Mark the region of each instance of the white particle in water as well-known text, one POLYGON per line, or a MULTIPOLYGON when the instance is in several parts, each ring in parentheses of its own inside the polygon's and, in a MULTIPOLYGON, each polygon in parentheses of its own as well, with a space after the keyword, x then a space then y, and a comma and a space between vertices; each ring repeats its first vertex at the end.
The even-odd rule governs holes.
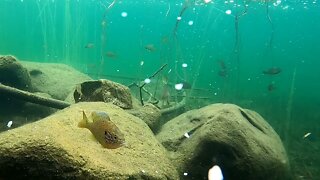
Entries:
POLYGON ((182 67, 186 68, 188 66, 187 63, 183 63, 182 66, 182 67))
POLYGON ((12 126, 13 122, 14 121, 10 121, 7 123, 7 127, 10 128, 12 126))
POLYGON ((310 133, 306 133, 303 137, 303 139, 304 139, 311 135, 313 133, 308 132, 310 133))
POLYGON ((281 9, 285 10, 289 8, 289 6, 287 5, 285 6, 281 9))
POLYGON ((190 138, 190 136, 187 131, 184 135, 186 138, 190 138))
POLYGON ((177 19, 179 21, 182 19, 181 16, 178 16, 177 19))
POLYGON ((177 83, 179 84, 175 84, 175 89, 177 90, 181 90, 183 87, 183 83, 177 83))
POLYGON ((151 79, 147 78, 143 81, 147 84, 149 84, 151 81, 151 79))
POLYGON ((191 20, 188 22, 188 25, 192 26, 194 22, 191 20))
POLYGON ((127 12, 122 12, 121 15, 123 17, 127 17, 128 13, 127 15, 127 12))
POLYGON ((224 12, 228 15, 229 15, 233 12, 231 10, 227 10, 224 12))
POLYGON ((186 172, 184 172, 183 175, 186 176, 189 174, 186 172))
POLYGON ((278 0, 272 4, 275 6, 279 6, 277 5, 281 4, 281 0, 278 0))
POLYGON ((224 179, 221 168, 217 165, 214 165, 213 167, 209 169, 208 174, 208 179, 221 180, 223 180, 224 179))

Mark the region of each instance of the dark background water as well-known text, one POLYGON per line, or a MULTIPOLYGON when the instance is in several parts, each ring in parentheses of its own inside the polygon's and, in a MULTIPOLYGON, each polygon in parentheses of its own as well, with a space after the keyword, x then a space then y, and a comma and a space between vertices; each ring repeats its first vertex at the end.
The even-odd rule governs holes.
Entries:
MULTIPOLYGON (((95 78, 109 78, 127 84, 131 81, 145 79, 167 62, 168 66, 161 72, 172 84, 187 81, 195 87, 190 95, 209 98, 208 103, 222 102, 233 103, 259 112, 278 132, 291 154, 310 154, 319 149, 320 91, 319 57, 320 53, 320 8, 318 0, 293 1, 216 1, 206 4, 202 1, 171 1, 167 0, 157 1, 117 1, 111 8, 107 9, 112 1, 87 0, 89 1, 75 0, 2 0, 0 4, 0 54, 12 54, 23 60, 45 62, 66 63, 95 78), (261 72, 271 67, 279 67, 283 71, 276 75, 266 75, 261 72), (310 131, 314 137, 312 142, 307 142, 301 137, 310 131), (152 53, 144 48, 152 43, 156 49, 152 53), (177 18, 182 11, 182 18, 175 29, 177 18), (105 56, 108 51, 115 53, 116 57, 105 56), (84 48, 89 43, 95 44, 93 48, 84 48), (220 70, 225 70, 225 77, 218 74, 220 70), (231 10, 231 15, 226 14, 226 10, 231 10), (183 63, 188 64, 186 68, 181 67, 183 63), (127 13, 126 17, 121 16, 123 12, 127 13), (267 89, 271 83, 273 89, 267 89)), ((314 163, 305 165, 311 169, 320 166, 320 157, 313 158, 314 163)))

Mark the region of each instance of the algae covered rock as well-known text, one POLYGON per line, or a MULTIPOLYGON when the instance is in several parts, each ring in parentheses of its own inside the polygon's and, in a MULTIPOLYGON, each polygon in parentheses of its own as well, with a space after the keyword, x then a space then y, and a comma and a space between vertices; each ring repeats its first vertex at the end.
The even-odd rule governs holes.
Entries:
POLYGON ((166 151, 158 142, 146 124, 140 119, 132 115, 127 113, 122 109, 109 103, 95 102, 89 103, 81 103, 75 104, 44 119, 21 127, 4 132, 0 134, 0 177, 5 179, 14 178, 20 178, 41 179, 45 178, 68 179, 174 179, 178 178, 176 171, 166 156, 166 151), (112 122, 116 124, 125 137, 125 145, 115 149, 111 149, 103 148, 88 129, 78 127, 78 123, 82 117, 82 111, 102 111, 108 113, 112 122))
POLYGON ((106 102, 110 102, 113 104, 125 109, 131 109, 132 107, 132 99, 130 91, 128 87, 112 81, 104 79, 99 79, 101 80, 95 80, 83 82, 77 86, 73 94, 75 102, 94 102, 99 101, 106 102))
POLYGON ((23 90, 30 91, 32 91, 31 80, 28 72, 26 68, 22 66, 22 64, 18 61, 16 57, 9 55, 5 56, 0 56, 0 83, 13 87, 23 90))
POLYGON ((127 112, 141 119, 154 131, 159 124, 159 121, 161 117, 161 111, 157 107, 152 104, 148 103, 146 103, 142 106, 139 101, 135 98, 132 98, 133 106, 133 108, 132 109, 128 109, 127 112))
POLYGON ((68 95, 73 91, 75 86, 80 83, 84 81, 90 80, 92 79, 88 76, 67 65, 63 64, 55 63, 43 63, 35 62, 21 61, 21 63, 28 71, 30 75, 32 85, 36 91, 49 94, 52 98, 61 100, 65 100, 68 95))
POLYGON ((183 178, 192 179, 200 179, 207 178, 208 170, 215 164, 221 167, 225 179, 244 179, 248 180, 263 179, 286 179, 289 169, 289 162, 285 150, 279 137, 269 124, 259 115, 254 111, 243 109, 235 105, 229 104, 213 104, 197 110, 191 110, 173 119, 164 125, 157 137, 160 142, 170 151, 170 157, 180 173, 187 172, 188 176, 183 178))

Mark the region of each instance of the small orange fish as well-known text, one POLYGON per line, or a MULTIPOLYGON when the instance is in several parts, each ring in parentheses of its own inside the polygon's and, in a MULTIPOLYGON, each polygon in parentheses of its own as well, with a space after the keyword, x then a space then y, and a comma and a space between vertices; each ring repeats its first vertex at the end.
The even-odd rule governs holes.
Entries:
POLYGON ((110 118, 107 113, 94 111, 91 114, 91 116, 92 122, 89 122, 88 118, 83 110, 83 119, 79 122, 78 126, 81 128, 85 128, 89 129, 96 139, 104 148, 113 149, 120 147, 125 144, 125 141, 124 136, 119 129, 110 119, 110 118))

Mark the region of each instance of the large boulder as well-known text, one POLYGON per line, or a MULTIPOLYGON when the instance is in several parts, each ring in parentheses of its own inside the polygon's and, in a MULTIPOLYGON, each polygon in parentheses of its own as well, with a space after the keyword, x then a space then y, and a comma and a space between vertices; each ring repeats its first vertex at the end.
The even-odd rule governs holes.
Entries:
POLYGON ((80 83, 84 81, 90 80, 92 79, 88 76, 67 65, 63 64, 51 63, 41 63, 35 62, 21 61, 21 64, 27 69, 29 73, 31 78, 31 82, 36 91, 49 94, 51 96, 56 99, 65 100, 69 93, 73 91, 75 86, 80 83))
POLYGON ((121 84, 105 79, 99 79, 101 80, 96 80, 86 81, 81 83, 77 85, 73 94, 73 98, 76 103, 79 102, 95 102, 99 101, 104 102, 109 102, 118 106, 125 109, 131 109, 132 107, 132 99, 131 94, 129 88, 121 84))
POLYGON ((0 83, 13 87, 23 90, 30 91, 34 90, 33 89, 31 83, 31 79, 27 70, 17 59, 16 57, 9 55, 5 56, 0 56, 0 83))
MULTIPOLYGON (((27 70, 18 60, 16 57, 9 55, 4 56, 0 55, 0 84, 2 84, 22 90, 27 91, 34 91, 34 90, 31 83, 31 79, 27 70)), ((23 107, 25 103, 22 101, 17 100, 5 93, 0 93, 0 113, 2 114, 6 114, 6 115, 10 113, 13 114, 20 113, 22 108, 23 107)))
POLYGON ((42 179, 46 178, 57 179, 178 179, 177 172, 166 155, 166 151, 156 139, 151 131, 145 123, 140 119, 132 115, 127 113, 122 109, 114 105, 100 102, 92 102, 90 103, 81 103, 75 104, 44 119, 15 129, 9 130, 0 134, 0 177, 6 179, 27 179, 42 179), (92 134, 88 129, 78 127, 78 123, 82 118, 82 110, 88 113, 91 111, 102 111, 107 112, 111 120, 120 130, 124 135, 126 145, 120 147, 116 149, 108 149, 104 148, 96 140, 92 134))
POLYGON ((189 111, 173 119, 164 125, 157 137, 160 142, 165 146, 170 153, 170 157, 177 168, 180 174, 189 173, 184 179, 200 179, 207 178, 208 171, 214 164, 220 166, 224 175, 225 179, 244 179, 248 180, 263 179, 286 179, 289 169, 289 162, 285 150, 279 137, 273 129, 260 115, 253 111, 241 108, 235 105, 229 104, 214 104, 195 110, 189 111))
POLYGON ((161 112, 159 108, 150 103, 146 103, 142 106, 139 101, 135 98, 133 96, 132 100, 133 108, 131 109, 125 110, 129 113, 141 119, 155 132, 156 129, 159 125, 159 121, 161 117, 161 112))

